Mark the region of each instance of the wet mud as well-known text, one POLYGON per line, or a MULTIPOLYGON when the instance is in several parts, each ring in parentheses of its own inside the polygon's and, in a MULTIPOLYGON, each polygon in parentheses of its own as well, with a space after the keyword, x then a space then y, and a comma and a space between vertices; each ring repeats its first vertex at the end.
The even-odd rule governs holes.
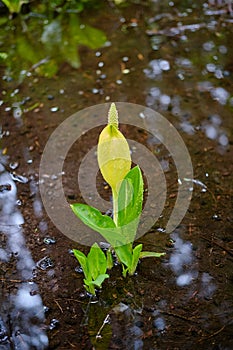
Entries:
MULTIPOLYGON (((1 61, 1 138, 0 181, 0 270, 1 274, 0 307, 0 349, 61 349, 173 349, 233 350, 233 214, 233 162, 233 139, 232 38, 233 19, 228 4, 221 2, 149 2, 131 2, 128 6, 119 6, 107 1, 102 8, 81 16, 81 21, 104 32, 108 43, 95 49, 82 45, 78 48, 82 66, 75 68, 68 63, 58 60, 58 70, 53 77, 42 76, 34 69, 29 70, 23 80, 18 79, 20 70, 17 65, 12 74, 1 61), (173 124, 183 138, 191 156, 194 172, 192 199, 187 213, 175 231, 169 234, 164 229, 174 206, 178 189, 178 182, 175 164, 166 148, 151 135, 143 130, 122 125, 121 129, 127 137, 145 145, 159 160, 166 179, 167 191, 164 209, 158 221, 138 242, 143 243, 145 250, 166 251, 166 256, 160 259, 145 259, 140 262, 135 276, 123 279, 119 265, 109 273, 111 278, 105 281, 102 289, 95 298, 86 296, 78 263, 71 251, 74 247, 87 253, 89 248, 72 241, 60 232, 46 214, 41 201, 39 187, 39 167, 44 148, 51 134, 61 122, 76 112, 92 105, 109 102, 130 102, 147 106, 159 112, 173 124)), ((85 154, 97 143, 99 127, 81 136, 71 148, 65 161, 62 177, 65 195, 69 203, 83 201, 77 181, 78 168, 85 154)), ((110 191, 98 173, 97 186, 100 196, 110 201, 110 191)), ((6 44, 1 43, 1 51, 8 50, 6 44)))

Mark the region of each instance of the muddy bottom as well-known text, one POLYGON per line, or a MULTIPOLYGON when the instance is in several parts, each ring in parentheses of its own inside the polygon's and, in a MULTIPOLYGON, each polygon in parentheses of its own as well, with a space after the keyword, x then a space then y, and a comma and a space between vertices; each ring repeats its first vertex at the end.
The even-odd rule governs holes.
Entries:
MULTIPOLYGON (((108 2, 98 11, 80 16, 83 22, 96 27, 106 33, 108 44, 95 50, 81 45, 79 51, 82 64, 77 70, 66 62, 59 64, 59 69, 54 77, 40 76, 33 69, 24 80, 6 79, 6 67, 2 64, 1 121, 2 154, 0 160, 0 267, 2 287, 0 293, 0 349, 51 349, 149 349, 195 349, 226 350, 233 349, 233 252, 232 217, 233 190, 232 183, 233 163, 232 78, 233 70, 231 59, 233 52, 231 36, 232 18, 228 6, 208 3, 194 4, 140 2, 121 7, 108 2), (71 240, 57 228, 47 215, 40 197, 39 184, 39 167, 45 145, 53 131, 69 116, 87 107, 111 101, 130 102, 147 106, 159 112, 178 130, 190 154, 194 172, 194 181, 190 182, 192 198, 188 211, 176 229, 168 233, 164 231, 177 198, 178 184, 176 167, 170 151, 150 133, 140 128, 121 125, 121 130, 127 137, 145 146, 158 161, 164 173, 167 191, 163 210, 158 220, 137 242, 143 244, 145 250, 166 252, 165 257, 158 259, 151 258, 141 261, 134 276, 123 279, 120 266, 116 266, 95 298, 87 296, 83 284, 83 274, 78 270, 79 265, 71 251, 75 248, 87 253, 90 248, 71 240), (20 105, 21 114, 14 113, 20 105)), ((62 177, 65 197, 69 203, 84 202, 78 181, 78 169, 85 155, 96 145, 101 127, 97 127, 81 136, 70 148, 64 163, 63 173, 53 175, 62 177)), ((100 197, 106 200, 111 210, 111 193, 98 172, 96 186, 100 197)), ((103 114, 103 126, 107 118, 103 114)))

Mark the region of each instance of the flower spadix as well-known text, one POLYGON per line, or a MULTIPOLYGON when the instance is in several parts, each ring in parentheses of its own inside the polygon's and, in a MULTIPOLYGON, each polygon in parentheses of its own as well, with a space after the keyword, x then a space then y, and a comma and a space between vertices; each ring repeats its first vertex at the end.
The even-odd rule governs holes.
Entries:
POLYGON ((116 107, 114 103, 112 103, 109 110, 108 115, 108 124, 102 131, 99 137, 97 152, 98 160, 99 167, 103 177, 107 183, 111 186, 113 193, 117 193, 121 182, 129 171, 131 167, 131 158, 130 153, 129 146, 125 138, 118 128, 118 113, 116 107))

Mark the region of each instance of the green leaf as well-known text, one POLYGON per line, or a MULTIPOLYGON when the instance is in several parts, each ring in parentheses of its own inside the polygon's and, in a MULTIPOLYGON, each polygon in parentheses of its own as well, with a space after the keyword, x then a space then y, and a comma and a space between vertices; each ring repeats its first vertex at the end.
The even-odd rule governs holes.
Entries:
POLYGON ((140 256, 140 255, 142 248, 142 244, 140 244, 136 246, 135 247, 133 250, 132 262, 131 266, 129 270, 129 274, 132 275, 135 273, 138 263, 140 256))
POLYGON ((120 217, 118 217, 118 222, 119 226, 122 226, 127 223, 128 218, 127 213, 128 210, 133 200, 134 187, 133 186, 132 180, 125 177, 122 181, 119 192, 118 199, 118 215, 120 212, 120 217))
POLYGON ((0 26, 1 26, 9 21, 9 20, 8 16, 4 17, 1 16, 0 19, 0 26))
POLYGON ((28 3, 28 0, 2 0, 2 1, 8 8, 11 13, 19 13, 22 5, 25 3, 28 3))
POLYGON ((102 229, 107 228, 107 229, 116 227, 111 217, 104 215, 97 209, 88 205, 79 203, 75 203, 77 204, 72 204, 71 207, 76 216, 77 216, 87 225, 97 231, 97 229, 104 228, 102 229))
POLYGON ((38 75, 44 76, 48 78, 52 78, 57 72, 58 71, 58 67, 56 61, 54 59, 50 59, 49 61, 39 66, 35 69, 36 73, 38 73, 38 75))
POLYGON ((3 61, 7 59, 8 58, 8 54, 5 52, 0 52, 0 61, 3 61))
POLYGON ((107 269, 107 261, 106 257, 104 253, 98 245, 97 243, 94 243, 91 248, 89 253, 87 256, 87 261, 88 269, 92 279, 95 280, 96 280, 99 275, 104 275, 107 269))
POLYGON ((88 292, 93 295, 96 295, 95 290, 95 288, 92 280, 90 280, 84 279, 85 287, 85 288, 87 291, 88 292))
POLYGON ((128 172, 124 179, 122 183, 119 191, 118 206, 119 210, 118 217, 118 225, 121 226, 125 225, 130 222, 136 219, 140 216, 142 210, 143 196, 143 180, 141 171, 138 165, 128 172))
POLYGON ((102 283, 103 283, 106 278, 109 278, 109 275, 107 274, 102 274, 98 276, 92 283, 96 286, 100 288, 101 288, 102 283))
POLYGON ((102 274, 97 277, 95 281, 89 280, 84 279, 85 287, 86 290, 93 295, 97 294, 95 292, 95 286, 99 288, 101 288, 102 284, 106 278, 109 278, 109 275, 107 274, 102 274))
POLYGON ((16 46, 18 57, 23 61, 29 62, 30 64, 34 64, 40 61, 43 56, 42 56, 40 51, 35 49, 29 39, 28 36, 24 35, 26 36, 17 36, 16 41, 16 46))
POLYGON ((122 274, 125 279, 127 275, 127 273, 129 269, 128 267, 126 268, 125 269, 124 265, 122 265, 122 274))
POLYGON ((132 244, 126 244, 128 245, 118 246, 114 248, 119 262, 123 263, 126 267, 130 268, 130 267, 132 263, 132 244))
POLYGON ((106 256, 107 254, 107 269, 110 269, 108 270, 112 269, 113 265, 113 259, 112 254, 110 249, 108 249, 107 252, 106 256))
POLYGON ((76 69, 80 67, 81 63, 79 53, 77 47, 77 45, 72 45, 72 43, 67 43, 67 45, 64 44, 64 45, 65 46, 61 47, 61 51, 63 51, 63 55, 65 60, 70 64, 72 68, 76 69))
POLYGON ((85 254, 78 250, 74 249, 73 248, 73 252, 76 258, 79 262, 81 266, 86 279, 89 279, 89 274, 87 262, 87 256, 86 258, 85 254))
POLYGON ((160 257, 166 255, 166 253, 160 253, 145 251, 144 251, 140 253, 140 258, 153 257, 159 258, 160 257))
POLYGON ((70 17, 69 26, 69 30, 72 37, 78 45, 84 45, 91 48, 91 49, 95 49, 104 45, 107 39, 105 33, 100 30, 85 24, 80 23, 79 19, 78 19, 77 15, 71 13, 70 17))
POLYGON ((100 233, 109 244, 114 248, 118 243, 116 242, 124 242, 124 238, 121 234, 121 232, 116 226, 113 220, 108 216, 102 214, 97 208, 92 207, 85 204, 77 203, 71 205, 71 207, 76 216, 85 224, 92 229, 100 233))
POLYGON ((122 231, 122 235, 126 236, 126 243, 133 242, 135 237, 140 217, 142 211, 143 195, 143 180, 141 171, 138 165, 128 172, 121 184, 119 191, 118 200, 118 226, 120 226, 122 231))
POLYGON ((85 289, 91 294, 95 295, 95 286, 100 287, 104 280, 110 276, 106 274, 107 266, 107 259, 104 253, 98 245, 97 243, 94 243, 91 248, 90 251, 86 257, 81 251, 77 250, 73 250, 75 256, 79 262, 83 270, 85 278, 84 277, 85 289))
POLYGON ((77 20, 75 20, 76 15, 72 14, 71 13, 68 23, 64 23, 63 33, 62 36, 62 43, 60 46, 60 50, 63 57, 65 61, 69 63, 72 67, 76 69, 80 67, 81 63, 78 48, 79 43, 75 39, 75 32, 77 24, 77 20))

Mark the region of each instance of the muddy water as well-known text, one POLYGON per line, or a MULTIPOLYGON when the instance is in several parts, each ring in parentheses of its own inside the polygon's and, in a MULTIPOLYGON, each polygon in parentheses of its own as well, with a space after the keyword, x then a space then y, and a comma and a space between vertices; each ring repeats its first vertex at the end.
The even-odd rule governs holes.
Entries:
MULTIPOLYGON (((233 283, 232 189, 233 125, 232 57, 233 49, 231 40, 233 21, 228 5, 221 4, 166 1, 161 3, 147 2, 118 7, 109 2, 102 8, 81 16, 80 21, 101 30, 106 34, 107 42, 94 49, 82 44, 79 48, 81 66, 76 69, 74 60, 67 59, 60 49, 56 55, 42 50, 37 62, 27 61, 15 48, 29 35, 18 19, 7 24, 8 31, 1 29, 1 52, 11 52, 12 63, 1 61, 1 122, 2 152, 5 156, 1 160, 1 275, 2 285, 1 294, 0 349, 45 349, 48 335, 50 349, 158 349, 232 349, 233 283), (146 145, 158 158, 166 176, 168 190, 164 210, 158 222, 140 241, 146 249, 167 251, 166 257, 161 260, 143 260, 133 278, 123 279, 118 268, 111 275, 111 279, 105 283, 97 301, 83 297, 82 275, 75 270, 78 264, 68 250, 80 247, 60 233, 46 215, 41 202, 38 186, 39 163, 47 140, 55 128, 72 114, 86 107, 109 101, 129 102, 145 105, 163 114, 179 131, 191 155, 194 170, 193 195, 190 207, 180 226, 169 235, 163 231, 175 202, 177 191, 176 169, 170 155, 158 141, 142 130, 123 128, 127 136, 146 145), (11 244, 6 243, 15 234, 18 238, 11 244), (12 26, 18 29, 17 36, 12 35, 12 26), (2 227, 8 216, 9 228, 2 227), (40 311, 34 316, 32 310, 34 306, 40 311), (46 63, 46 69, 37 70, 46 63), (25 319, 28 325, 25 330, 25 319)), ((65 194, 70 202, 81 201, 76 178, 77 168, 86 152, 97 143, 98 132, 94 130, 74 145, 67 156, 63 178, 65 194)), ((109 200, 109 194, 100 178, 98 188, 103 197, 109 200)), ((38 40, 42 34, 33 23, 33 41, 38 40)), ((86 253, 89 248, 81 247, 86 253)))

